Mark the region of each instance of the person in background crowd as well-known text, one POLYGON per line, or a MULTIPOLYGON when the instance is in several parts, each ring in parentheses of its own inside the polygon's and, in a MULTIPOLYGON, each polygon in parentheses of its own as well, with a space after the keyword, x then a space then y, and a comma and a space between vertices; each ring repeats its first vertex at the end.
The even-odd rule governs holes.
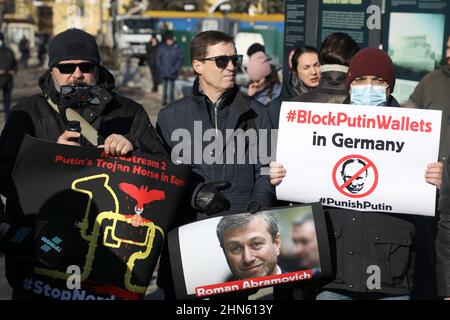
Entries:
MULTIPOLYGON (((435 243, 436 261, 436 295, 450 300, 450 204, 449 200, 450 190, 450 161, 450 95, 450 36, 447 42, 447 48, 446 53, 441 62, 439 70, 433 71, 422 79, 409 99, 406 106, 436 110, 442 110, 442 122, 439 153, 439 159, 445 163, 443 182, 439 199, 439 220, 438 222, 432 218, 428 218, 428 229, 426 229, 429 238, 436 239, 435 243)), ((429 246, 427 252, 435 252, 429 246)), ((428 258, 428 261, 434 261, 428 258)))
POLYGON ((39 67, 42 67, 44 64, 45 54, 46 56, 47 50, 47 44, 44 39, 41 39, 41 40, 38 46, 38 53, 39 67))
POLYGON ((3 92, 3 97, 4 113, 5 119, 9 116, 11 103, 13 84, 13 78, 17 71, 17 62, 13 52, 10 48, 6 46, 4 36, 1 32, 0 35, 0 86, 3 92))
POLYGON ((290 63, 291 67, 289 74, 289 78, 285 83, 283 87, 283 98, 286 100, 290 100, 317 87, 319 84, 321 75, 320 71, 319 52, 313 47, 306 46, 295 49, 292 55, 290 63))
POLYGON ((280 95, 282 87, 275 67, 269 63, 270 59, 265 54, 265 50, 263 46, 257 43, 249 47, 247 54, 249 55, 249 60, 247 70, 249 78, 251 82, 248 89, 248 95, 253 97, 264 105, 268 105, 269 103, 280 95))
POLYGON ((157 40, 156 34, 153 34, 150 40, 146 45, 146 53, 147 51, 146 60, 149 67, 152 79, 153 86, 152 87, 152 92, 157 92, 160 79, 159 80, 159 75, 157 61, 157 53, 159 45, 158 38, 157 40))
POLYGON ((298 259, 298 264, 300 268, 305 269, 311 269, 320 267, 320 258, 316 230, 312 213, 299 220, 295 221, 292 225, 291 237, 295 247, 295 253, 298 259))
MULTIPOLYGON (((321 75, 319 85, 314 89, 293 98, 289 101, 333 103, 342 103, 348 98, 349 94, 346 85, 346 77, 349 65, 352 58, 359 50, 358 44, 346 33, 333 33, 325 39, 321 46, 319 57, 321 75)), ((269 107, 269 114, 273 128, 278 128, 279 116, 282 100, 277 98, 269 107)))
POLYGON ((360 49, 357 43, 346 33, 333 33, 326 38, 322 44, 319 56, 321 76, 319 85, 315 89, 305 93, 294 99, 292 101, 327 103, 343 103, 349 96, 346 80, 348 68, 353 57, 360 49))
POLYGON ((175 81, 181 68, 183 64, 183 53, 181 49, 175 41, 172 33, 167 33, 164 37, 164 43, 160 45, 157 51, 156 58, 156 62, 158 67, 159 75, 162 80, 163 88, 163 100, 162 104, 163 106, 170 102, 174 101, 175 89, 175 81))
POLYGON ((405 105, 407 107, 436 110, 442 110, 442 121, 439 154, 439 158, 441 161, 445 161, 450 152, 450 68, 450 36, 448 39, 446 53, 441 62, 439 69, 432 72, 425 76, 419 83, 405 105))
POLYGON ((30 44, 28 39, 27 39, 24 34, 23 36, 19 43, 19 50, 21 54, 20 63, 26 70, 28 67, 28 61, 30 57, 30 44))
POLYGON ((437 258, 436 267, 436 274, 437 296, 450 301, 450 163, 447 159, 445 163, 444 175, 439 199, 439 207, 440 217, 437 230, 436 244, 436 254, 437 258))

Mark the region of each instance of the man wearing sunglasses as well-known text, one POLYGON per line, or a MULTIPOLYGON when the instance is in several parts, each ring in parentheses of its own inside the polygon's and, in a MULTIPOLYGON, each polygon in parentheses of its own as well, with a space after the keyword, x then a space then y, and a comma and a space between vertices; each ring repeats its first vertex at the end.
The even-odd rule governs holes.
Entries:
MULTIPOLYGON (((156 154, 166 155, 164 148, 145 111, 141 105, 114 92, 114 78, 108 70, 100 65, 99 51, 94 37, 79 29, 69 29, 55 36, 49 44, 49 69, 39 78, 39 83, 42 93, 31 96, 23 100, 13 107, 0 137, 0 193, 7 198, 6 207, 6 217, 15 218, 21 214, 16 211, 18 206, 14 191, 14 185, 11 177, 17 155, 25 134, 45 140, 73 146, 91 145, 82 133, 67 131, 65 122, 58 111, 52 107, 57 105, 61 99, 60 87, 71 88, 76 91, 75 86, 95 86, 100 92, 100 99, 94 104, 79 104, 75 99, 73 105, 68 106, 76 112, 99 133, 97 144, 104 149, 106 153, 113 155, 124 155, 135 149, 156 154)), ((13 299, 27 299, 32 298, 29 293, 14 289, 13 299)), ((6 269, 11 270, 20 269, 15 259, 7 259, 6 269)), ((13 284, 14 272, 9 271, 9 282, 13 284)))
POLYGON ((145 111, 141 105, 114 92, 114 78, 110 72, 100 64, 99 50, 94 37, 80 29, 69 29, 53 37, 49 45, 49 68, 39 79, 39 83, 42 93, 30 97, 23 102, 16 105, 2 132, 0 143, 2 166, 1 176, 7 175, 12 168, 17 151, 25 134, 67 145, 91 145, 81 133, 66 130, 66 124, 61 116, 51 105, 57 105, 61 98, 60 90, 62 86, 99 86, 102 98, 97 104, 79 105, 75 103, 69 107, 73 109, 99 132, 97 144, 103 146, 106 153, 113 155, 125 155, 136 148, 164 152, 145 111), (10 168, 5 168, 2 161, 7 154, 10 168))
MULTIPOLYGON (((187 153, 191 155, 193 171, 198 179, 189 183, 193 189, 200 188, 206 182, 218 197, 224 197, 229 200, 229 208, 217 206, 214 211, 205 212, 199 209, 198 201, 193 202, 194 212, 184 212, 183 221, 178 221, 179 225, 203 218, 202 213, 208 214, 222 212, 228 209, 232 211, 256 211, 261 207, 270 207, 274 199, 274 191, 267 176, 262 174, 263 165, 258 157, 256 162, 247 161, 251 153, 249 143, 245 142, 245 150, 233 149, 229 158, 230 139, 226 139, 227 130, 237 135, 241 132, 247 133, 252 129, 257 133, 262 129, 270 128, 270 124, 265 117, 265 107, 255 100, 241 93, 235 81, 236 73, 242 62, 242 56, 237 54, 233 38, 226 34, 218 31, 206 31, 198 34, 191 40, 191 63, 197 77, 193 85, 192 95, 170 104, 161 110, 158 115, 157 127, 168 149, 175 152, 179 143, 186 142, 172 139, 172 135, 177 129, 188 133, 192 137, 206 132, 215 136, 208 142, 195 140, 180 154, 172 154, 172 160, 175 161, 187 153), (206 148, 213 141, 223 141, 222 147, 213 150, 206 148), (245 158, 245 162, 229 161, 231 157, 245 158), (210 156, 215 159, 211 162, 205 160, 210 156), (195 161, 199 156, 202 161, 195 161)), ((170 270, 166 260, 162 258, 158 285, 164 288, 167 297, 170 297, 171 282, 165 270, 170 270)))

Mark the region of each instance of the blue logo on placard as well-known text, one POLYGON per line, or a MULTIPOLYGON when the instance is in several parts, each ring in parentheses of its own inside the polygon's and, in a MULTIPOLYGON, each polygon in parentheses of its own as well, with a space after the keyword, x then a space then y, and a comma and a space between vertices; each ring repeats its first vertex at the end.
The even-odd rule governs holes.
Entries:
POLYGON ((50 240, 44 236, 41 239, 41 240, 44 244, 40 247, 41 250, 45 252, 48 252, 53 249, 59 253, 60 253, 62 249, 59 245, 63 240, 56 236, 52 239, 50 240))
POLYGON ((32 228, 30 227, 21 227, 17 232, 10 240, 10 242, 15 243, 19 243, 23 241, 28 235, 31 232, 32 228))

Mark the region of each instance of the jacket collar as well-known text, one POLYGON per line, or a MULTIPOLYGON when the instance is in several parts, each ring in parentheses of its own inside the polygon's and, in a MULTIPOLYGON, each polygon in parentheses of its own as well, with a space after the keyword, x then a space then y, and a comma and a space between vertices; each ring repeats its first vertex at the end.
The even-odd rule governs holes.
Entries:
MULTIPOLYGON (((216 102, 215 105, 217 105, 219 109, 220 108, 230 104, 234 98, 234 97, 239 89, 239 88, 236 84, 233 88, 223 93, 216 102)), ((206 96, 200 86, 199 82, 199 78, 197 77, 194 82, 193 89, 193 96, 196 97, 200 98, 200 100, 204 100, 209 104, 214 105, 214 103, 210 100, 208 96, 206 96)))
MULTIPOLYGON (((233 88, 227 91, 220 97, 216 103, 219 109, 229 106, 229 121, 233 122, 233 127, 236 127, 240 117, 245 113, 251 110, 251 104, 248 100, 240 91, 238 85, 235 85, 233 88)), ((199 85, 199 81, 198 76, 194 82, 192 94, 197 107, 201 109, 205 109, 214 105, 211 101, 201 90, 199 85)))
POLYGON ((349 69, 349 67, 343 65, 333 64, 328 64, 320 66, 321 73, 324 72, 333 71, 337 71, 342 72, 347 74, 349 69))
POLYGON ((344 70, 345 66, 338 66, 341 68, 334 68, 333 65, 325 65, 320 68, 324 71, 321 74, 321 78, 320 82, 319 87, 326 90, 341 91, 348 91, 346 82, 347 74, 344 70))

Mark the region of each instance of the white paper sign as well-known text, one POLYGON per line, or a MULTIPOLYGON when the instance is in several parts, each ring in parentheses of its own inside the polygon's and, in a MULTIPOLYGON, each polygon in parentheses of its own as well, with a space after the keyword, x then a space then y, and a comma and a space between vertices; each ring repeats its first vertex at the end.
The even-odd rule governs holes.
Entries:
POLYGON ((281 200, 309 203, 319 201, 324 205, 363 211, 369 211, 414 214, 431 216, 435 215, 436 187, 425 182, 424 174, 428 163, 437 162, 440 136, 441 111, 385 107, 377 107, 331 104, 284 102, 281 108, 277 149, 277 162, 282 163, 288 173, 277 189, 277 197, 281 200))

